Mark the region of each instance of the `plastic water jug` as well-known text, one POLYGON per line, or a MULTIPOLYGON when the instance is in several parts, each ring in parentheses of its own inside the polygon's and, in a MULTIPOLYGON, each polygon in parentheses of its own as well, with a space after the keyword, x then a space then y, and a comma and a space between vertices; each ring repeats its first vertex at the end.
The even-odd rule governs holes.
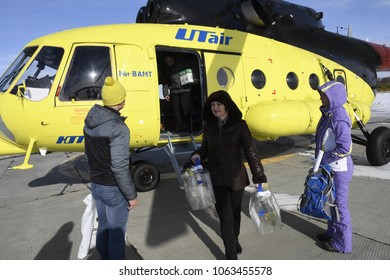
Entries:
POLYGON ((257 189, 251 194, 249 206, 249 212, 252 220, 259 234, 263 235, 271 233, 276 231, 280 229, 281 225, 280 210, 276 200, 268 185, 269 184, 258 184, 257 189))
POLYGON ((183 178, 185 191, 187 200, 191 206, 192 210, 199 210, 204 209, 216 203, 210 175, 208 170, 204 169, 201 164, 200 160, 197 160, 194 166, 190 169, 185 170, 182 176, 183 178))

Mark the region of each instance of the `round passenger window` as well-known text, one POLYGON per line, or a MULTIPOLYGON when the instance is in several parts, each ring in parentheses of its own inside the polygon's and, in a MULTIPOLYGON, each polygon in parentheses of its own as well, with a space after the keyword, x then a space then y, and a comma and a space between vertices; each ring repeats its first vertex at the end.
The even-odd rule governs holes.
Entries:
POLYGON ((295 90, 298 86, 298 82, 299 84, 298 78, 296 74, 292 72, 288 73, 288 74, 286 78, 287 86, 288 84, 289 88, 295 90))
POLYGON ((232 71, 229 68, 223 67, 219 69, 217 73, 217 80, 220 86, 224 88, 230 88, 234 83, 234 75, 232 71))
POLYGON ((262 71, 257 69, 253 71, 251 77, 251 81, 253 85, 256 89, 261 89, 265 86, 266 82, 266 78, 263 72, 262 71))
POLYGON ((309 83, 311 87, 313 90, 317 90, 319 86, 319 79, 317 75, 313 73, 309 77, 309 83))

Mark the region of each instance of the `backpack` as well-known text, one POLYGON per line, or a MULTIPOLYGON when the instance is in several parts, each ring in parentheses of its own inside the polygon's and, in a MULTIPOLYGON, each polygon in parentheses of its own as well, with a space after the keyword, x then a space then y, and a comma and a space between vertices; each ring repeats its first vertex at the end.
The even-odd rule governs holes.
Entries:
POLYGON ((326 164, 321 164, 315 173, 311 168, 306 178, 304 185, 304 193, 300 197, 298 204, 298 210, 302 213, 313 217, 339 222, 339 214, 336 203, 336 194, 333 179, 334 174, 331 167, 326 164))

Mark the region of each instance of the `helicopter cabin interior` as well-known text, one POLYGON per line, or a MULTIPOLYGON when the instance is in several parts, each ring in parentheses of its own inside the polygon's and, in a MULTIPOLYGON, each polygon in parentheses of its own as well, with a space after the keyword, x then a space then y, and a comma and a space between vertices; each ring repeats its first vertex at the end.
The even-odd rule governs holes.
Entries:
POLYGON ((170 49, 156 48, 157 57, 158 77, 159 86, 160 108, 161 130, 161 137, 197 135, 201 133, 202 127, 202 123, 201 116, 202 108, 206 95, 202 89, 202 82, 200 78, 202 72, 200 60, 198 53, 193 51, 186 51, 175 49, 170 49), (179 118, 183 121, 182 127, 178 128, 177 118, 177 114, 180 114, 179 118), (177 86, 183 89, 183 93, 176 93, 177 86), (171 58, 174 65, 168 65, 171 58), (167 94, 170 97, 166 98, 167 94), (175 84, 175 77, 177 80, 175 84))

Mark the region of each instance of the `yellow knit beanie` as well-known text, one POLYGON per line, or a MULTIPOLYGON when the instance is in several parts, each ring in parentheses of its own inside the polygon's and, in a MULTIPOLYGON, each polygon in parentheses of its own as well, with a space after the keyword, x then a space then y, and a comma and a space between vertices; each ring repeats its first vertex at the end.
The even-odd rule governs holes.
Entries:
POLYGON ((114 80, 111 76, 107 76, 103 87, 102 90, 102 94, 103 104, 107 106, 111 106, 116 105, 121 103, 125 100, 126 96, 126 91, 122 84, 118 81, 114 80))

